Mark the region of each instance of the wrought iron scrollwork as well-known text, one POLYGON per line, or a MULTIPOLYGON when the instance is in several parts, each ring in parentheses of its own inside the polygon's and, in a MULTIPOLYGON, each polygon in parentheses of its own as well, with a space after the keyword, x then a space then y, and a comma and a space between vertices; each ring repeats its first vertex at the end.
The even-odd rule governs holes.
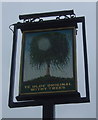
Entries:
POLYGON ((43 19, 41 18, 33 18, 29 19, 23 19, 23 23, 27 23, 34 22, 43 22, 43 19))
POLYGON ((41 22, 45 21, 44 17, 51 17, 55 16, 55 19, 58 20, 63 19, 61 17, 63 16, 65 20, 68 19, 70 19, 76 17, 76 16, 73 10, 68 10, 66 11, 60 11, 48 13, 49 12, 45 13, 40 13, 34 14, 20 15, 19 18, 21 20, 23 20, 23 23, 34 22, 41 22))

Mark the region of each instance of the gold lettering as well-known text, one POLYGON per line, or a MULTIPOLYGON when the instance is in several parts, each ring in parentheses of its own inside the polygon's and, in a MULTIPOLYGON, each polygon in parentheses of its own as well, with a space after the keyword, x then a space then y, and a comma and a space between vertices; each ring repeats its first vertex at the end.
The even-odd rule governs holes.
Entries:
POLYGON ((29 89, 31 87, 28 85, 23 87, 25 87, 25 89, 29 89))
POLYGON ((68 86, 68 83, 66 83, 66 86, 68 86))

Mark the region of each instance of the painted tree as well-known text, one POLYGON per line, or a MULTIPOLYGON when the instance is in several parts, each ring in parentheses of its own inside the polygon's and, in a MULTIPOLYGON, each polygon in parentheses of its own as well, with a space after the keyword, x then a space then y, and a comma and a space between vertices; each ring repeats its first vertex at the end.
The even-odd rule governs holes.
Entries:
POLYGON ((36 66, 36 68, 40 69, 45 63, 47 66, 47 68, 46 75, 50 75, 50 69, 51 65, 55 66, 56 68, 61 69, 63 65, 67 64, 68 60, 69 48, 68 42, 66 38, 66 35, 63 33, 58 32, 54 31, 54 32, 41 33, 41 34, 35 36, 32 40, 30 47, 30 59, 32 66, 36 66))

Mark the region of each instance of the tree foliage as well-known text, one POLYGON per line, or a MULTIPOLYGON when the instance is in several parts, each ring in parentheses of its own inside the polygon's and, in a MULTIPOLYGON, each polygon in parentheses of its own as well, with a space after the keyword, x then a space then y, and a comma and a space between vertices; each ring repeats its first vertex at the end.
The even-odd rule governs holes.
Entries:
POLYGON ((58 68, 62 68, 62 66, 66 64, 68 62, 69 46, 67 38, 66 40, 66 35, 63 33, 58 32, 54 31, 55 32, 51 32, 43 33, 39 35, 34 36, 30 45, 30 59, 32 66, 36 66, 39 70, 43 64, 52 65, 53 65, 58 68), (46 46, 44 49, 40 49, 39 46, 39 44, 42 39, 43 41, 41 44, 43 44, 43 46, 41 47, 45 46, 46 44, 46 46), (45 43, 45 44, 43 42, 44 42, 46 41, 44 40, 49 41, 45 43), (47 44, 48 44, 47 46, 46 43, 47 44))

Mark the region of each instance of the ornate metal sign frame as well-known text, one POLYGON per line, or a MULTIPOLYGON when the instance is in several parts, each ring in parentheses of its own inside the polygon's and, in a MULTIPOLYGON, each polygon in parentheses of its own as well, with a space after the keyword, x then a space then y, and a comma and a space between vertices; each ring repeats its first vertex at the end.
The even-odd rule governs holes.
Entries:
POLYGON ((23 23, 17 22, 19 23, 13 24, 14 28, 13 33, 13 45, 12 56, 11 71, 10 82, 9 99, 9 107, 13 108, 16 107, 20 107, 35 106, 44 105, 48 103, 48 104, 50 103, 54 105, 56 104, 60 104, 77 103, 81 103, 90 102, 89 89, 89 85, 88 68, 87 51, 86 43, 86 39, 85 22, 85 17, 76 17, 73 10, 69 10, 71 11, 60 11, 47 13, 35 14, 25 15, 21 15, 19 16, 20 20, 23 19, 24 21, 23 23), (58 28, 66 26, 66 27, 70 27, 75 26, 77 29, 77 25, 78 23, 82 23, 82 28, 83 42, 83 46, 84 62, 85 80, 85 85, 86 97, 82 97, 76 98, 73 97, 72 99, 66 98, 64 94, 61 94, 60 97, 56 96, 55 97, 55 98, 52 96, 43 97, 42 99, 37 99, 28 101, 28 96, 25 96, 24 98, 19 97, 16 99, 20 101, 18 102, 14 102, 14 88, 15 78, 16 60, 17 42, 17 37, 18 29, 21 29, 22 32, 29 30, 33 30, 31 29, 37 30, 41 30, 43 28, 44 30, 48 28, 48 29, 53 28, 58 28), (42 19, 41 18, 45 17, 49 17, 52 16, 56 16, 56 20, 51 20, 45 21, 42 19), (64 19, 60 19, 61 16, 65 16, 65 18, 64 19), (39 21, 37 22, 34 20, 39 19, 39 21), (22 101, 22 98, 23 100, 25 99, 25 101, 22 101))

